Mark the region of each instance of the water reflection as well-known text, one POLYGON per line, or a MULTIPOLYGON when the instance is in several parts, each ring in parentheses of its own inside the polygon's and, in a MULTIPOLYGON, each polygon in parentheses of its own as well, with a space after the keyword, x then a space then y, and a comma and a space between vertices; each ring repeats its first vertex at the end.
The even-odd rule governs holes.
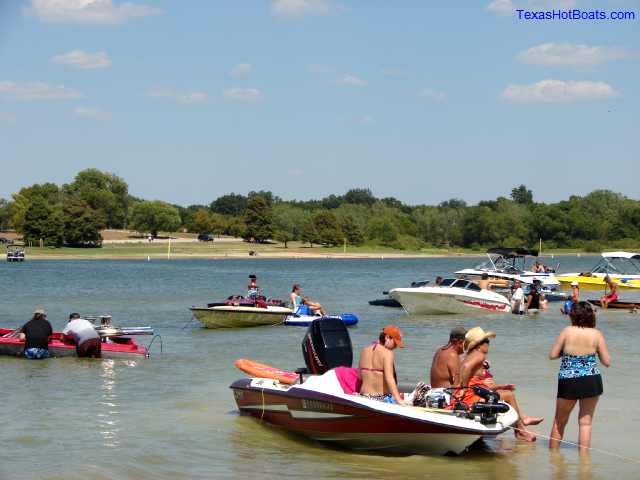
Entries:
POLYGON ((119 408, 118 397, 116 389, 116 371, 114 367, 115 363, 114 359, 102 359, 101 370, 100 376, 102 380, 101 389, 102 393, 100 402, 98 401, 99 410, 97 414, 100 432, 103 438, 103 446, 111 448, 119 447, 119 440, 118 436, 120 431, 119 425, 120 421, 119 417, 120 413, 119 408))
POLYGON ((580 480, 592 480, 592 461, 589 453, 580 453, 578 464, 568 462, 566 456, 567 453, 561 450, 550 450, 549 453, 550 460, 553 470, 553 476, 554 480, 566 480, 578 478, 580 480))

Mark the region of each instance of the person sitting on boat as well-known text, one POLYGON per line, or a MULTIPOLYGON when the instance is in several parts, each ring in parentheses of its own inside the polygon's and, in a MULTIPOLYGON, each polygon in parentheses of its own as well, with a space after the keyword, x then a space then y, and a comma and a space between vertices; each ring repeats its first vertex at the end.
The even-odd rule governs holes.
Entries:
POLYGON ((29 359, 42 359, 51 357, 48 347, 49 341, 53 331, 51 324, 47 320, 47 314, 45 310, 41 309, 36 309, 33 313, 32 319, 21 327, 19 331, 18 338, 25 342, 23 355, 29 359))
POLYGON ((608 275, 604 276, 605 288, 605 295, 601 299, 601 308, 608 308, 610 303, 618 301, 618 293, 617 288, 618 290, 617 283, 608 275), (609 294, 606 294, 607 287, 609 290, 609 294))
POLYGON ((546 271, 546 267, 538 262, 539 261, 536 261, 533 266, 531 271, 534 273, 543 273, 546 271))
POLYGON ((463 352, 463 346, 465 337, 467 330, 461 326, 457 326, 451 330, 448 344, 439 348, 434 355, 430 371, 430 382, 431 388, 447 388, 459 384, 460 364, 460 356, 463 352))
POLYGON ((525 305, 524 292, 521 284, 519 281, 515 281, 512 288, 511 305, 513 314, 517 314, 521 315, 525 313, 525 305))
POLYGON ((580 301, 580 296, 579 283, 576 281, 571 281, 571 294, 569 298, 564 303, 563 307, 561 307, 561 313, 568 315, 570 314, 573 307, 576 304, 580 301))
POLYGON ((512 406, 518 414, 519 419, 514 430, 516 438, 528 441, 535 441, 536 437, 535 433, 527 430, 527 426, 539 424, 543 421, 543 417, 531 417, 524 415, 515 399, 515 384, 497 384, 489 370, 489 364, 487 360, 487 354, 489 350, 490 338, 496 338, 496 333, 490 331, 486 332, 480 327, 475 327, 466 332, 464 346, 466 354, 460 368, 460 379, 458 387, 453 393, 454 401, 460 402, 468 406, 482 400, 471 387, 478 385, 495 391, 499 394, 501 399, 512 406))
POLYGON ((66 326, 62 332, 62 337, 63 341, 73 342, 76 346, 76 352, 78 357, 84 357, 101 358, 101 339, 93 324, 86 319, 82 319, 78 313, 72 313, 66 326))
POLYGON ((483 272, 480 279, 477 283, 480 288, 486 290, 491 290, 495 286, 502 287, 506 287, 509 285, 509 281, 505 280, 495 279, 490 279, 487 272, 483 272))
POLYGON ((247 287, 247 296, 248 298, 252 298, 255 300, 260 294, 260 290, 257 284, 257 276, 254 274, 250 274, 249 277, 249 283, 247 287))
POLYGON ((301 286, 298 284, 294 284, 290 296, 291 307, 294 313, 302 315, 326 315, 326 312, 321 304, 320 304, 300 295, 301 291, 301 286))
POLYGON ((379 336, 379 340, 366 347, 360 353, 359 370, 362 381, 360 395, 388 403, 407 404, 403 399, 398 391, 393 349, 398 348, 404 348, 401 330, 395 325, 385 326, 379 336))

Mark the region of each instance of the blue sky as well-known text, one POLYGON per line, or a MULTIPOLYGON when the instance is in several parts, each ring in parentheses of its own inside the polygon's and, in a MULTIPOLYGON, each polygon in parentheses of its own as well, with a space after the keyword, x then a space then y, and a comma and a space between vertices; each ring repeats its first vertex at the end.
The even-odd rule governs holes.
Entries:
POLYGON ((116 173, 128 182, 132 195, 182 204, 208 203, 224 193, 266 189, 286 199, 319 198, 355 187, 369 187, 378 196, 392 196, 411 204, 433 204, 456 196, 471 203, 508 194, 513 186, 523 183, 533 190, 536 201, 556 201, 604 187, 638 199, 639 164, 640 0, 496 0, 455 2, 359 0, 252 0, 234 1, 0 0, 0 197, 7 197, 23 186, 46 181, 68 183, 79 170, 92 167, 116 173), (635 12, 636 21, 526 21, 518 19, 516 8, 536 11, 563 8, 635 12))

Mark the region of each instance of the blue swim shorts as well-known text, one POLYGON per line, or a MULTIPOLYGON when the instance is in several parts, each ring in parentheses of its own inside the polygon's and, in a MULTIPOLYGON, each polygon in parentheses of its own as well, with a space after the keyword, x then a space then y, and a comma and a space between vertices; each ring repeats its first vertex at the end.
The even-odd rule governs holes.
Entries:
POLYGON ((48 349, 32 347, 24 350, 24 356, 29 359, 45 359, 51 357, 48 349))

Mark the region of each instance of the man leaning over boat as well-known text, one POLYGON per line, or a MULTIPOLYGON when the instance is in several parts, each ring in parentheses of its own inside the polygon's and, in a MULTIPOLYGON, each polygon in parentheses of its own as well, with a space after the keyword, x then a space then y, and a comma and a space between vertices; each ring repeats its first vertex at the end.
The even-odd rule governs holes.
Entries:
POLYGON ((101 358, 101 339, 93 324, 86 319, 82 319, 78 313, 72 313, 66 326, 62 332, 62 340, 65 342, 73 342, 76 346, 76 352, 78 357, 84 357, 101 358))

